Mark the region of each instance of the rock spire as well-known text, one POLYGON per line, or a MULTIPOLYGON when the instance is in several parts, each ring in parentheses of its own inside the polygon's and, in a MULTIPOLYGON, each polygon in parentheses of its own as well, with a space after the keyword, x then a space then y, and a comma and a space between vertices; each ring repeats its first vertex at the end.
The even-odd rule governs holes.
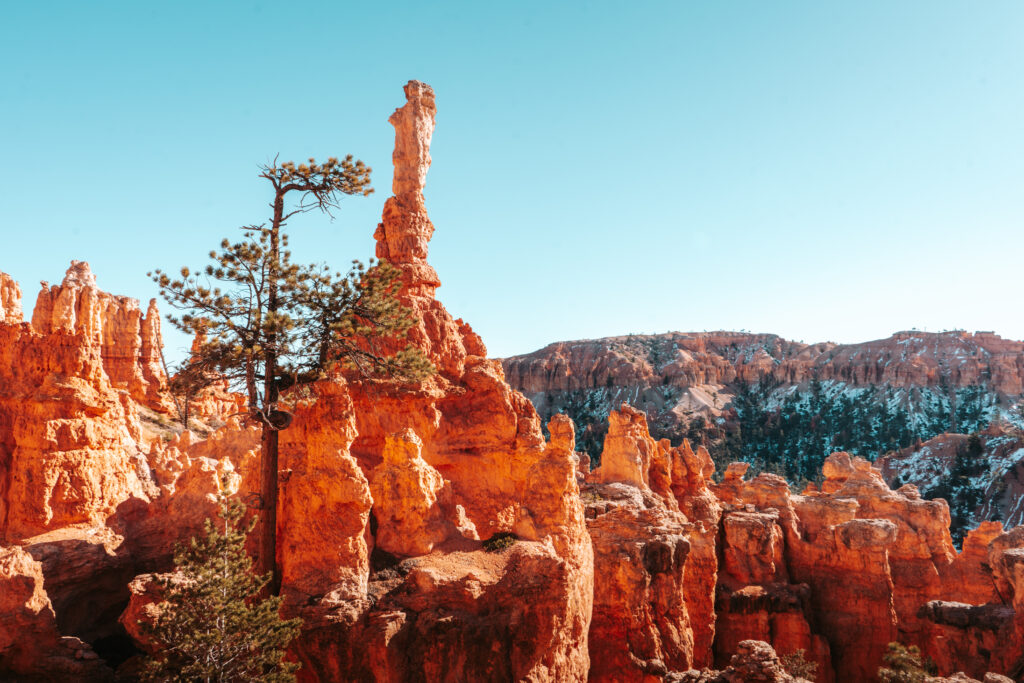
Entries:
POLYGON ((404 88, 407 102, 392 114, 388 121, 395 127, 393 195, 385 204, 382 221, 374 234, 377 241, 376 257, 385 259, 402 270, 407 293, 431 299, 440 283, 437 274, 427 263, 428 244, 434 230, 424 204, 423 190, 431 160, 429 148, 435 124, 436 108, 433 90, 429 85, 414 80, 408 82, 404 88))

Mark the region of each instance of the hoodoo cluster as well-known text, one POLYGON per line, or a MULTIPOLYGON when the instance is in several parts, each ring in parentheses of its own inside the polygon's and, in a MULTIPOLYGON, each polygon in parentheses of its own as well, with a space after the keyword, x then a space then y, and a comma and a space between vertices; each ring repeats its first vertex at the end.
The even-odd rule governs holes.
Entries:
MULTIPOLYGON (((544 426, 530 401, 509 387, 500 361, 488 359, 482 339, 434 298, 440 280, 425 259, 433 229, 422 200, 436 111, 432 88, 414 80, 405 87, 407 101, 390 119, 396 130, 394 190, 376 233, 378 254, 403 272, 401 300, 417 317, 409 339, 433 361, 438 373, 414 387, 336 375, 315 384, 282 434, 278 545, 285 616, 302 616, 302 633, 290 648, 304 681, 792 681, 778 657, 800 651, 818 666, 817 681, 871 681, 891 640, 919 646, 947 675, 959 670, 980 680, 988 672, 1020 677, 1024 663, 1024 531, 989 522, 970 533, 960 554, 952 547, 946 503, 923 500, 913 485, 892 490, 868 462, 839 452, 827 458, 822 487, 793 495, 785 481, 768 473, 746 480, 744 465, 731 465, 717 484, 707 450, 651 438, 645 414, 626 405, 611 413, 600 468, 576 451, 572 421, 558 414, 544 426)), ((0 673, 54 680, 102 681, 127 676, 149 644, 138 622, 146 619, 155 575, 170 571, 172 545, 197 533, 217 508, 217 495, 243 496, 258 489, 259 431, 239 417, 237 399, 221 387, 201 400, 195 414, 221 426, 203 437, 187 431, 172 437, 151 426, 174 412, 159 359, 160 329, 155 304, 143 314, 135 300, 102 293, 85 263, 74 262, 62 286, 42 288, 31 323, 22 322, 20 289, 0 273, 0 673)))

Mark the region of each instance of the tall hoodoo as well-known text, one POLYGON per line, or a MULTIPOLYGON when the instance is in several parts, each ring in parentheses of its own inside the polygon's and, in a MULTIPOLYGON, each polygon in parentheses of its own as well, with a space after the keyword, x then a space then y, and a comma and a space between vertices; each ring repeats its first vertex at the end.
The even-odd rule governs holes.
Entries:
POLYGON ((407 194, 422 195, 431 160, 429 149, 433 132, 436 124, 436 107, 433 89, 429 85, 412 79, 403 87, 408 102, 393 113, 389 120, 396 130, 396 142, 393 154, 394 173, 393 184, 393 193, 400 197, 407 194))
POLYGON ((463 680, 586 681, 589 664, 588 632, 593 600, 593 554, 576 482, 571 425, 555 421, 552 444, 545 443, 537 413, 526 398, 507 387, 497 360, 487 360, 483 343, 464 321, 455 319, 433 295, 440 280, 425 260, 432 229, 423 198, 435 112, 433 91, 415 80, 405 86, 405 104, 389 118, 396 131, 394 196, 387 200, 377 234, 377 255, 401 271, 400 303, 409 308, 413 324, 406 340, 424 352, 438 372, 416 387, 360 380, 319 382, 314 388, 318 400, 298 407, 293 427, 282 434, 283 466, 292 470, 282 492, 282 533, 284 556, 283 595, 310 627, 293 649, 308 680, 463 680), (489 553, 481 542, 491 538, 510 547, 489 553), (359 478, 366 484, 339 491, 338 481, 359 478), (351 432, 338 428, 339 416, 351 416, 351 432), (310 516, 310 500, 324 513, 310 516))
POLYGON ((404 87, 407 103, 393 113, 389 120, 395 129, 393 196, 387 200, 383 212, 383 219, 374 235, 377 241, 376 254, 378 258, 387 260, 402 270, 407 294, 431 298, 440 282, 434 269, 426 263, 429 242, 434 230, 424 204, 423 190, 431 160, 429 148, 435 125, 436 108, 433 89, 429 85, 413 80, 404 87))
POLYGON ((460 319, 454 319, 435 298, 435 291, 441 284, 435 269, 427 263, 428 247, 434 228, 427 214, 423 192, 431 160, 429 148, 435 125, 436 106, 433 89, 420 81, 410 81, 403 87, 407 102, 390 116, 389 121, 395 128, 393 195, 385 202, 382 218, 375 233, 377 258, 387 261, 400 270, 402 286, 397 299, 411 310, 416 323, 404 341, 420 348, 434 364, 441 374, 457 380, 463 372, 467 356, 486 357, 486 348, 481 339, 460 319))

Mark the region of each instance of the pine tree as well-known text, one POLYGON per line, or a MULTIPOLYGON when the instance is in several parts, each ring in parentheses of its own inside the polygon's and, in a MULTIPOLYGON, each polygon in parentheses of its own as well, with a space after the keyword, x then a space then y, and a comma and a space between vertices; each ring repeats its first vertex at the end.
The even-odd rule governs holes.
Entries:
POLYGON ((270 575, 257 576, 252 571, 252 562, 245 550, 246 535, 254 526, 255 518, 243 523, 245 507, 236 501, 221 499, 220 522, 206 521, 205 536, 193 538, 190 543, 176 547, 174 575, 160 580, 163 596, 159 614, 152 624, 144 624, 145 635, 163 646, 149 661, 143 677, 145 681, 203 681, 209 683, 248 681, 283 683, 294 681, 298 664, 281 662, 288 644, 298 635, 301 619, 282 620, 279 616, 280 596, 260 600, 257 596, 270 580, 270 575))
POLYGON ((168 390, 175 404, 179 419, 184 429, 189 429, 193 402, 208 388, 219 382, 221 378, 217 373, 209 371, 200 364, 186 360, 176 367, 173 373, 164 368, 169 377, 168 384, 168 390))
POLYGON ((399 270, 383 262, 365 267, 357 261, 347 276, 321 265, 302 265, 292 262, 284 226, 296 214, 317 210, 330 215, 342 196, 371 194, 369 168, 350 157, 297 165, 292 162, 263 166, 259 175, 273 186, 272 216, 268 224, 246 226, 241 241, 222 240, 219 251, 209 252, 212 263, 197 273, 182 267, 179 279, 158 270, 151 274, 166 301, 184 315, 169 318, 180 330, 204 337, 189 359, 189 368, 201 377, 215 371, 247 395, 249 417, 261 427, 260 526, 259 570, 273 573, 268 592, 278 594, 281 576, 275 563, 279 432, 289 426, 292 416, 281 403, 281 390, 320 378, 337 365, 349 367, 363 375, 389 376, 415 382, 434 372, 428 360, 415 347, 396 348, 414 323, 411 313, 395 298, 401 285, 399 270), (291 196, 299 199, 288 210, 291 196))
POLYGON ((792 653, 780 656, 780 661, 787 673, 796 678, 804 679, 813 683, 816 679, 816 674, 818 666, 816 662, 805 660, 805 649, 798 649, 792 653))
POLYGON ((887 666, 878 668, 878 678, 883 683, 923 683, 933 673, 934 665, 931 661, 922 659, 919 648, 914 645, 908 647, 896 642, 889 642, 887 652, 883 657, 883 661, 887 666))

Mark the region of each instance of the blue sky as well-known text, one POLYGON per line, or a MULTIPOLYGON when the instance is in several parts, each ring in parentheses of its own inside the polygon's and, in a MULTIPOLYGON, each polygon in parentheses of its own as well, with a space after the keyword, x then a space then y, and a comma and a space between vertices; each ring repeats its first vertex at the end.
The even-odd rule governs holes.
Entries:
MULTIPOLYGON (((1024 110, 1024 5, 1016 2, 711 2, 221 3, 51 2, 7 4, 0 27, 2 164, 0 168, 0 269, 18 278, 30 310, 41 279, 59 283, 71 258, 89 260, 103 289, 147 300, 156 293, 145 272, 199 264, 222 237, 266 217, 268 194, 255 173, 267 159, 354 154, 375 168, 374 196, 346 201, 335 222, 313 215, 292 226, 296 257, 342 264, 373 255, 373 231, 390 190, 392 130, 385 120, 403 101, 401 86, 412 77, 434 85, 439 111, 426 197, 436 231, 430 256, 444 283, 438 295, 452 313, 471 322, 496 356, 527 352, 555 340, 671 330, 744 329, 810 341, 862 342, 908 328, 992 330, 1024 339, 1024 110)), ((168 334, 168 355, 178 356, 186 340, 168 334)))

